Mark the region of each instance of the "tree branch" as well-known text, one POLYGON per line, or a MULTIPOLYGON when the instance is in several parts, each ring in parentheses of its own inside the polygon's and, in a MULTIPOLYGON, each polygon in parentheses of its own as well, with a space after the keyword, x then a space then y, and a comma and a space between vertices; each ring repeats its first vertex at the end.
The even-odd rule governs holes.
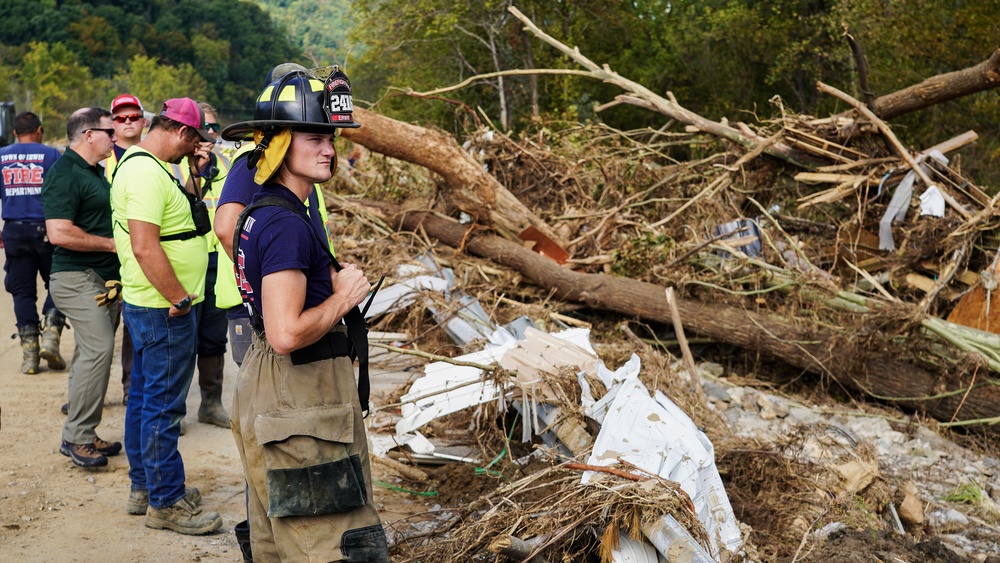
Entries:
MULTIPOLYGON (((734 142, 749 150, 754 150, 764 139, 760 137, 749 137, 739 130, 724 124, 709 120, 685 108, 674 101, 655 94, 642 85, 623 77, 610 69, 607 65, 599 66, 582 54, 577 47, 570 48, 542 31, 518 9, 513 6, 507 9, 525 25, 525 29, 567 56, 589 71, 585 75, 620 87, 627 93, 623 100, 633 104, 637 99, 642 101, 642 106, 694 127, 702 131, 734 142)), ((797 166, 809 169, 815 167, 797 155, 793 148, 783 143, 777 143, 765 149, 766 153, 797 166)))

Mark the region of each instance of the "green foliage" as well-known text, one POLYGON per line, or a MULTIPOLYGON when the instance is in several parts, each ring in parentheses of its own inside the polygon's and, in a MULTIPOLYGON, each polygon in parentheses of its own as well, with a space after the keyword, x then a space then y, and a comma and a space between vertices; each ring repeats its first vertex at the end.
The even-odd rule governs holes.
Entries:
POLYGON ((985 493, 976 481, 969 481, 957 487, 942 498, 946 501, 974 505, 981 504, 985 499, 985 493))
POLYGON ((616 252, 615 260, 612 270, 615 275, 636 279, 641 277, 647 272, 651 271, 654 266, 663 264, 668 256, 670 248, 674 246, 674 241, 664 235, 654 235, 648 234, 644 237, 633 239, 626 245, 616 252))
MULTIPOLYGON (((22 58, 30 51, 28 41, 59 47, 58 58, 50 64, 70 69, 73 80, 80 76, 78 70, 97 78, 93 85, 85 85, 83 92, 90 93, 99 85, 104 90, 97 105, 105 106, 118 92, 110 90, 110 79, 136 72, 131 67, 134 57, 140 56, 159 63, 155 70, 166 70, 167 76, 131 76, 127 84, 153 93, 156 102, 162 92, 204 98, 225 113, 247 117, 266 73, 276 64, 298 58, 300 51, 281 33, 263 10, 251 2, 235 0, 71 0, 66 2, 26 0, 6 0, 0 4, 0 40, 4 64, 20 67, 22 58), (143 80, 152 81, 148 86, 140 86, 143 80)), ((60 104, 62 99, 42 102, 36 94, 27 109, 35 108, 34 104, 60 104)), ((21 83, 14 89, 39 92, 40 85, 21 83)), ((73 90, 75 107, 88 100, 76 97, 79 90, 73 90)), ((15 76, 15 81, 32 80, 33 74, 15 76)), ((41 105, 47 114, 51 108, 41 105)))
POLYGON ((137 54, 129 62, 126 68, 114 76, 114 82, 120 91, 125 91, 137 96, 148 110, 155 112, 164 101, 176 97, 191 97, 195 99, 204 99, 208 86, 204 78, 189 63, 182 63, 176 67, 162 64, 156 59, 137 54))
POLYGON ((316 67, 336 64, 347 65, 349 61, 364 51, 364 44, 348 41, 347 32, 354 24, 351 12, 351 0, 254 0, 267 10, 292 42, 300 49, 310 65, 316 67))
POLYGON ((62 43, 51 44, 32 42, 12 77, 15 85, 11 93, 16 102, 23 100, 23 105, 17 106, 31 108, 43 121, 51 137, 59 138, 64 130, 65 120, 72 112, 94 99, 97 92, 108 86, 107 81, 93 79, 86 68, 77 65, 75 55, 62 43))

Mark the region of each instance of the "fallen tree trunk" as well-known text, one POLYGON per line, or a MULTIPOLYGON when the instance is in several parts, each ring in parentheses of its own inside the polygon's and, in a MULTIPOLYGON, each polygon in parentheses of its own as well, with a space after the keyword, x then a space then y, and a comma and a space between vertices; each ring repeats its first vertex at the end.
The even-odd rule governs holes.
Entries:
POLYGON ((354 108, 354 117, 363 127, 341 130, 344 138, 378 153, 422 166, 442 176, 448 187, 446 197, 455 207, 492 226, 513 239, 531 225, 554 241, 564 244, 549 226, 522 203, 492 176, 448 135, 426 128, 398 121, 361 108, 354 108))
POLYGON ((984 61, 972 67, 931 77, 919 83, 889 94, 876 98, 873 105, 873 112, 883 120, 887 120, 957 98, 1000 86, 1000 49, 997 49, 984 61))
MULTIPOLYGON (((723 305, 677 299, 677 306, 686 327, 700 335, 755 351, 816 374, 828 376, 843 386, 893 403, 907 411, 922 410, 932 417, 942 421, 992 418, 1000 416, 1000 391, 981 375, 967 394, 963 389, 970 385, 968 373, 945 382, 940 375, 900 359, 888 351, 870 349, 854 335, 844 335, 807 322, 774 317, 723 305)), ((489 259, 517 271, 562 299, 655 322, 671 323, 671 314, 662 286, 625 278, 574 272, 517 244, 493 235, 470 235, 462 224, 423 212, 405 212, 397 206, 381 202, 366 201, 360 205, 396 228, 413 231, 420 230, 450 246, 464 248, 472 254, 489 259)))
MULTIPOLYGON (((960 70, 934 76, 921 82, 876 98, 870 105, 872 112, 882 120, 888 120, 957 98, 1000 87, 1000 49, 996 49, 986 60, 974 66, 960 70)), ((834 116, 843 118, 851 115, 849 111, 834 116)), ((842 124, 842 131, 852 129, 842 124)))

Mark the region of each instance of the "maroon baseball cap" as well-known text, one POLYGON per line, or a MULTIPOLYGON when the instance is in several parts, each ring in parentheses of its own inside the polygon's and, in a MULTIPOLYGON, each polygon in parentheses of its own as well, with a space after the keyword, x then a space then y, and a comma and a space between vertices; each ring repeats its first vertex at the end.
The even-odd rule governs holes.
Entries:
POLYGON ((216 139, 210 135, 205 127, 205 118, 204 113, 200 106, 193 100, 189 98, 174 98, 164 102, 163 107, 159 115, 171 119, 196 130, 204 141, 215 144, 216 139))
POLYGON ((136 106, 140 111, 144 110, 138 98, 130 94, 124 93, 115 98, 111 103, 110 110, 113 113, 117 108, 128 106, 136 106))

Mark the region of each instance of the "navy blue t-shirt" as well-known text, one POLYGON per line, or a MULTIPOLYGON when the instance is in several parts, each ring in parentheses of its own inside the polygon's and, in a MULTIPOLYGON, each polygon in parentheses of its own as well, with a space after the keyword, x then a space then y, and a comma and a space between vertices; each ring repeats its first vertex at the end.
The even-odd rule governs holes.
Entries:
POLYGON ((16 143, 0 150, 0 216, 5 221, 9 220, 29 222, 45 222, 41 196, 44 175, 61 155, 57 149, 40 143, 16 143))
POLYGON ((259 313, 263 311, 260 298, 261 280, 266 275, 286 270, 295 269, 303 271, 307 279, 307 285, 304 310, 319 305, 333 294, 330 276, 330 261, 327 249, 322 246, 325 240, 317 236, 312 227, 305 219, 306 206, 289 190, 280 184, 268 182, 261 186, 253 201, 266 196, 277 195, 293 203, 302 215, 278 206, 267 206, 254 210, 247 219, 240 234, 239 249, 236 256, 238 284, 245 306, 249 307, 248 301, 253 303, 259 313))

